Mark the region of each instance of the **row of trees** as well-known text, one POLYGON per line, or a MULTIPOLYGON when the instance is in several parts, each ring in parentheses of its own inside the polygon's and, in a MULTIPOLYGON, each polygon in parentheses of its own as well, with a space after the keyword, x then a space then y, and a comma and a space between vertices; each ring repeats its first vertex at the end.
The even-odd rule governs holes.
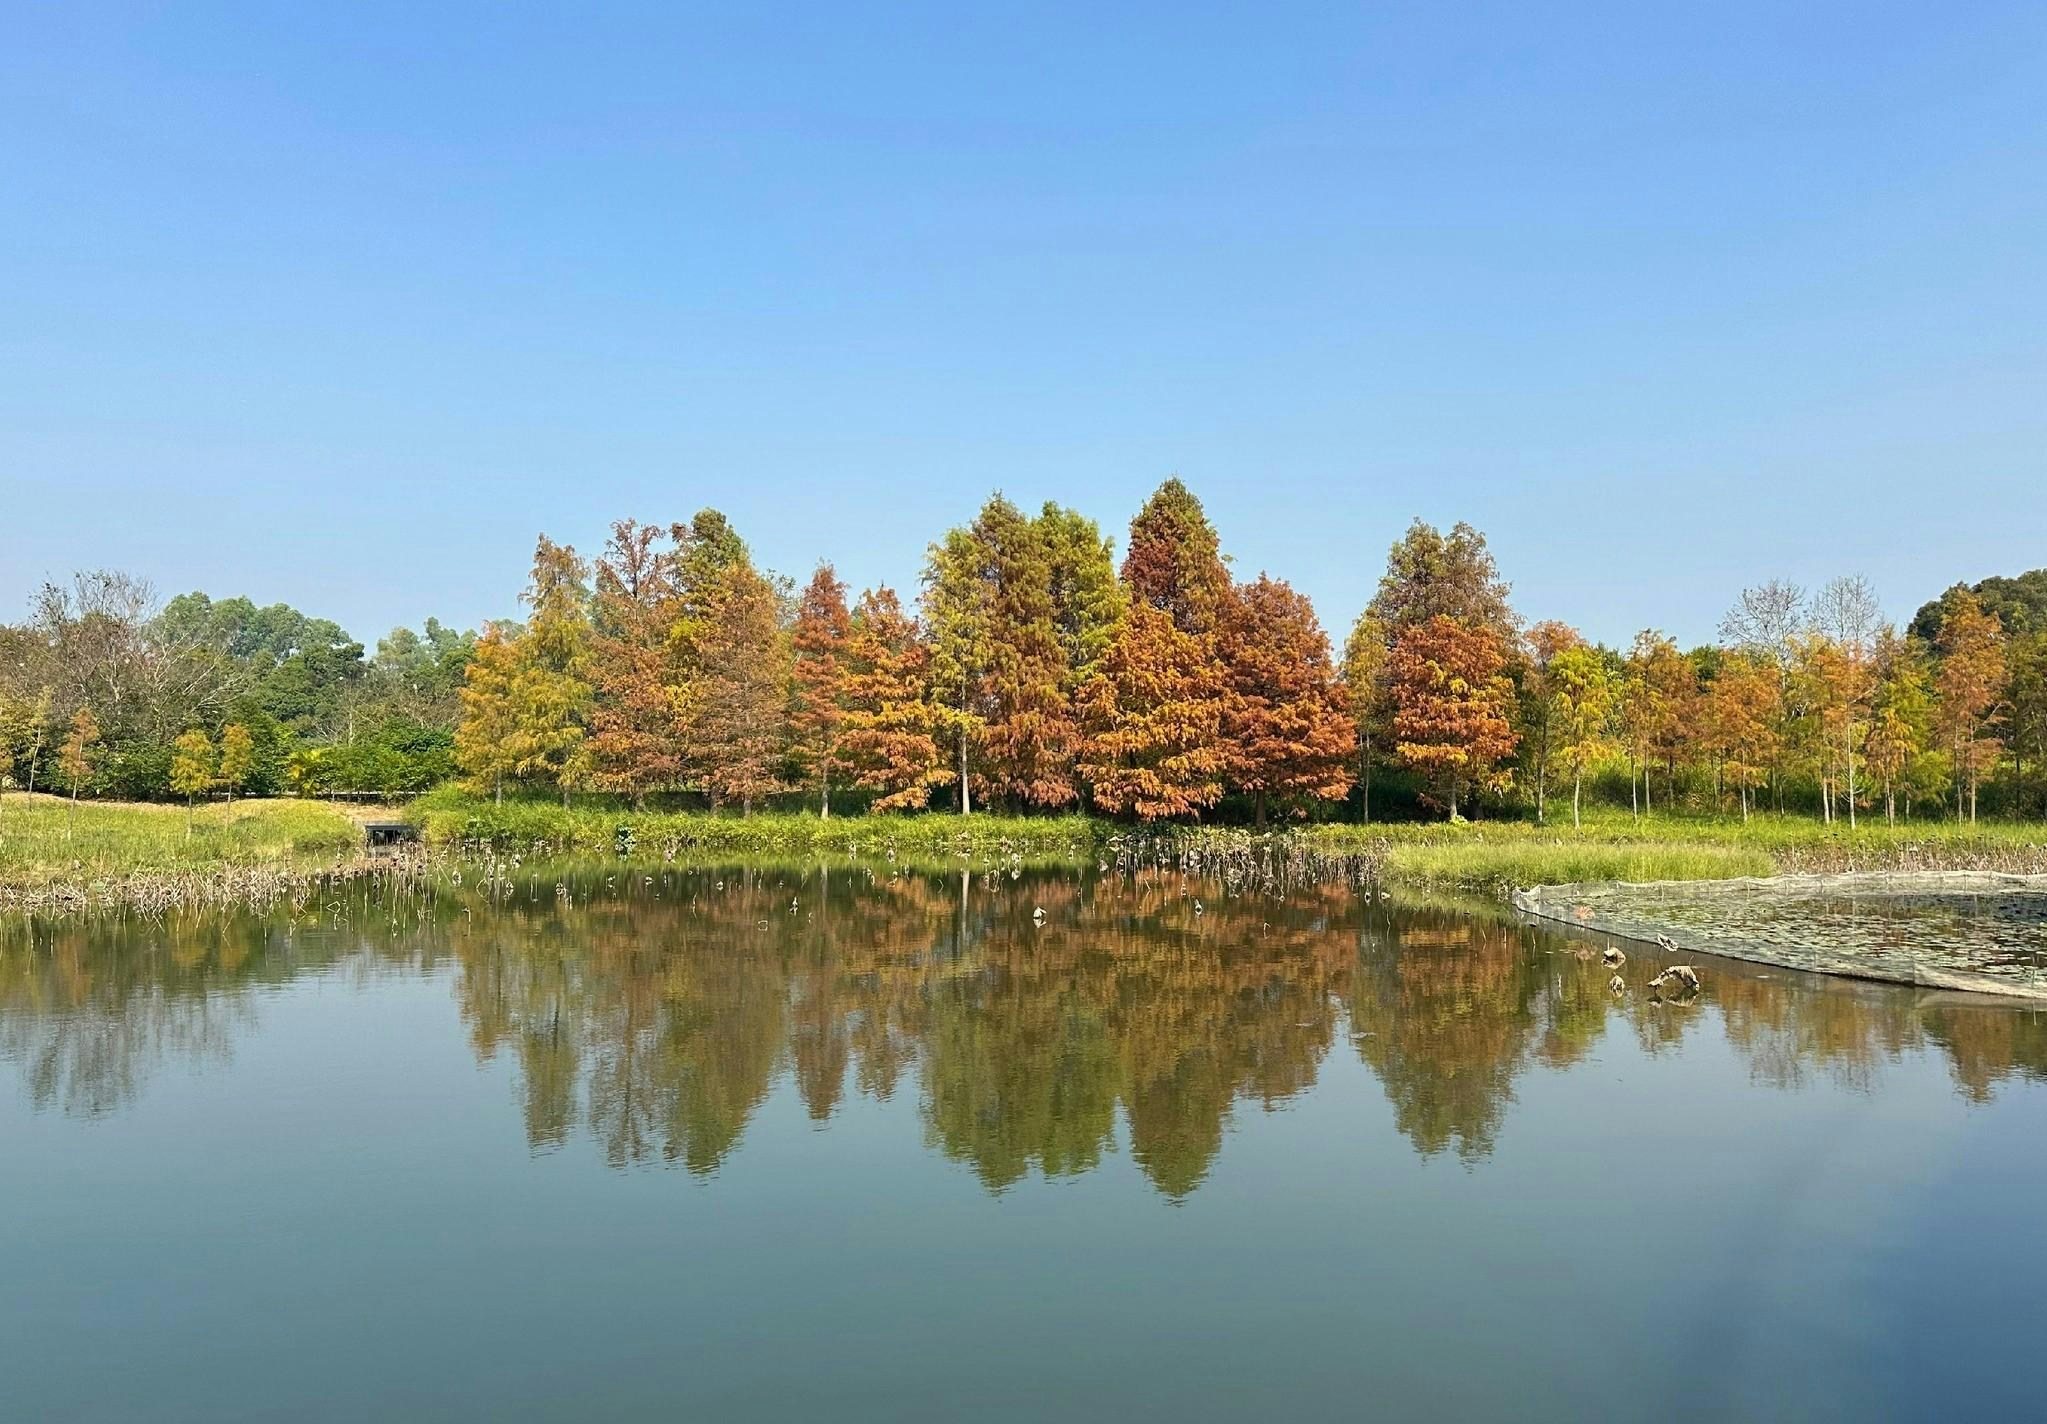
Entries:
POLYGON ((1937 804, 1974 820, 1984 782, 2009 756, 2008 805, 2014 811, 2037 808, 2047 756, 2047 630, 2010 634, 1970 588, 1956 587, 1939 602, 1931 643, 1881 624, 1875 598, 1861 579, 1843 577, 1812 596, 1781 581, 1746 591, 1723 625, 1723 644, 1686 653, 1659 632, 1645 630, 1625 653, 1590 647, 1561 624, 1538 624, 1529 634, 1521 689, 1539 815, 1552 766, 1571 778, 1574 813, 1587 771, 1618 758, 1627 766, 1630 802, 1638 812, 1679 800, 1736 801, 1745 817, 1762 793, 1782 811, 1788 791, 1804 788, 1822 819, 1855 822, 1863 806, 1880 806, 1888 821, 1920 804, 1937 804))
POLYGON ((593 563, 543 537, 526 594, 527 622, 492 624, 470 663, 456 754, 470 785, 497 795, 517 785, 612 791, 634 800, 685 789, 745 809, 797 793, 827 815, 849 795, 875 810, 992 805, 1014 811, 1084 808, 1148 820, 1202 817, 1235 796, 1249 819, 1322 813, 1349 800, 1370 817, 1374 777, 1450 816, 1517 791, 1544 817, 1553 786, 1568 784, 1575 818, 1589 790, 1633 805, 1808 805, 1829 820, 1878 806, 1891 818, 1931 806, 1973 817, 1983 788, 2008 757, 2007 806, 2040 796, 2047 767, 2047 628, 2023 628, 2028 581, 1998 580, 2003 618, 1961 586, 1913 620, 1927 638, 1886 627, 1864 582, 1840 578, 1812 597, 1784 582, 1745 591, 1716 645, 1687 651, 1652 629, 1623 651, 1592 645, 1561 622, 1522 623, 1482 535, 1464 524, 1444 533, 1418 520, 1392 548, 1384 577, 1337 659, 1308 599, 1277 578, 1236 579, 1198 499, 1169 479, 1134 518, 1121 564, 1095 523, 1053 503, 1031 516, 998 494, 930 548, 914 607, 888 586, 852 595, 827 563, 800 589, 757 568, 744 542, 716 510, 668 527, 621 521, 593 563))
MULTIPOLYGON (((634 798, 686 786, 742 808, 799 788, 825 813, 849 790, 877 810, 921 808, 943 795, 965 813, 984 803, 1014 810, 1094 809, 1152 819, 1199 815, 1235 791, 1262 821, 1270 806, 1340 801, 1352 787, 1358 731, 1330 647, 1307 599, 1278 579, 1234 582, 1201 505, 1177 479, 1163 485, 1134 520, 1121 572, 1095 523, 1054 504, 1030 517, 999 495, 930 549, 915 614, 886 586, 853 597, 827 564, 799 591, 755 569, 745 545, 715 510, 666 529, 623 520, 593 565, 543 537, 526 594, 527 623, 487 628, 469 670, 457 755, 472 784, 497 794, 519 782, 608 789, 634 798)), ((1409 728, 1413 765, 1437 770, 1454 798, 1465 723, 1439 706, 1409 728)), ((1418 663, 1395 687, 1420 693, 1442 669, 1418 663)), ((1497 752, 1512 749, 1512 730, 1501 729, 1497 752)))
POLYGON ((429 619, 423 632, 397 628, 369 655, 335 623, 287 607, 190 593, 160 604, 147 583, 121 573, 80 573, 67 585, 45 584, 22 624, 0 627, 0 784, 134 799, 189 798, 202 794, 422 790, 451 778, 460 689, 474 638, 429 619))
POLYGON ((1133 519, 1121 561, 1094 522, 1052 503, 1029 515, 999 495, 931 547, 914 599, 883 586, 853 595, 825 564, 800 588, 757 567, 744 541, 716 510, 669 527, 620 521, 594 561, 542 537, 519 621, 460 635, 429 619, 423 634, 397 629, 369 656, 337 626, 287 608, 188 594, 158 607, 143 583, 106 572, 43 588, 26 623, 0 629, 0 777, 17 785, 137 797, 424 789, 460 774, 477 790, 611 791, 634 801, 684 792, 745 810, 772 798, 881 809, 1092 810, 1143 819, 1355 813, 1419 805, 1453 815, 1513 798, 1545 817, 1553 790, 1650 811, 1660 806, 1809 808, 1821 818, 1976 813, 1987 789, 2006 812, 2038 813, 2047 799, 2047 573, 1954 588, 1895 632, 1860 579, 1838 579, 1813 596, 1782 582, 1745 591, 1714 645, 1686 651, 1653 629, 1622 650, 1592 645, 1561 622, 1523 623, 1480 533, 1415 523, 1392 548, 1378 590, 1335 656, 1309 600, 1278 578, 1236 579, 1198 499, 1169 479, 1133 519))

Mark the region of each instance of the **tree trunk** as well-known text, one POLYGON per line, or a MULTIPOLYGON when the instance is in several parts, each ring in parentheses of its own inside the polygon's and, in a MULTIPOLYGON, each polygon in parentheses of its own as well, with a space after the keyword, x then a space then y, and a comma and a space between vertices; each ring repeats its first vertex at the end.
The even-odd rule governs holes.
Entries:
POLYGON ((1255 793, 1255 824, 1257 828, 1262 830, 1266 825, 1267 817, 1267 792, 1262 788, 1255 793))
POLYGON ((1857 828, 1855 762, 1852 741, 1846 748, 1848 814, 1851 832, 1857 828))
POLYGON ((1582 829, 1581 808, 1582 778, 1582 766, 1574 773, 1573 800, 1573 813, 1574 829, 1582 829))
POLYGON ((828 777, 821 781, 821 820, 828 820, 830 816, 830 792, 828 777))
POLYGON ((960 814, 966 815, 971 813, 971 801, 968 777, 968 762, 967 733, 963 724, 959 733, 959 766, 960 814))

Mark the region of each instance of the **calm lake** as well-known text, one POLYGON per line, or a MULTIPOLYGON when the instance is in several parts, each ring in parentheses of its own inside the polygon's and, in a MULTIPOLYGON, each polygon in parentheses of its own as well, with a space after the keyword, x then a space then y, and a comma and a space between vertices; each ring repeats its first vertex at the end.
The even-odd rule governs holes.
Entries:
POLYGON ((1493 908, 1389 900, 1339 882, 1219 882, 1162 871, 1078 875, 992 867, 938 876, 846 865, 830 869, 589 872, 498 888, 356 889, 292 914, 0 924, 0 1415, 12 1420, 1022 1419, 2036 1417, 2047 1261, 2047 1014, 2006 1003, 1701 959, 1703 993, 1663 1003, 1643 989, 1658 960, 1633 950, 1618 999, 1592 940, 1525 925, 1493 908))

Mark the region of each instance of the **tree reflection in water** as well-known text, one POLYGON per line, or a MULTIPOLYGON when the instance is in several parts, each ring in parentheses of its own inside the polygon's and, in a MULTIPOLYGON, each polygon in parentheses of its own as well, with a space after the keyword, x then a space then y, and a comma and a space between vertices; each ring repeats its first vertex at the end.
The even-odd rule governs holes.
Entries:
POLYGON ((507 895, 451 885, 430 893, 359 892, 310 916, 12 921, 0 927, 0 1060, 14 1064, 35 1107, 75 1114, 112 1113, 133 1099, 166 1055, 225 1061, 260 992, 313 976, 448 973, 476 1057, 516 1062, 527 1142, 539 1152, 588 1138, 615 1167, 665 1160, 702 1175, 719 1167, 777 1083, 789 1081, 811 1119, 830 1120, 850 1094, 880 1101, 915 1092, 928 1143, 997 1191, 1031 1174, 1083 1174, 1122 1145, 1160 1191, 1177 1198, 1197 1189, 1221 1150, 1233 1114, 1249 1104, 1269 1109, 1308 1089, 1340 1036, 1382 1085, 1398 1128, 1419 1152, 1482 1162, 1507 1131, 1516 1081, 1532 1069, 1569 1072, 1614 1028, 1657 1053, 1714 1023, 1763 1085, 1793 1090, 1817 1073, 1862 1088, 1903 1053, 1943 1052, 1962 1093, 1980 1102, 2011 1076, 2047 1077, 2047 1016, 1993 1002, 1717 965, 1697 1003, 1677 1005, 1606 992, 1607 971, 1573 942, 1475 907, 1392 906, 1339 882, 1244 890, 1158 868, 1102 877, 976 869, 940 876, 847 865, 830 868, 594 873, 523 883, 507 895))

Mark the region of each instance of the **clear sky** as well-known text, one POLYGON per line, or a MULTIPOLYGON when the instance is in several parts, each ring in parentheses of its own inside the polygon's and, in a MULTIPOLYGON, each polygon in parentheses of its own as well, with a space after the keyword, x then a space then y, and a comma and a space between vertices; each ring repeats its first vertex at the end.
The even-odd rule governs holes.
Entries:
POLYGON ((15 616, 40 578, 96 565, 335 617, 362 638, 430 614, 464 625, 511 612, 537 530, 594 551, 609 521, 725 509, 767 566, 800 577, 825 556, 853 583, 913 584, 925 544, 999 487, 1021 504, 1072 503, 1119 536, 1149 488, 1176 472, 1203 498, 1240 570, 1292 578, 1340 637, 1412 517, 1484 529, 1524 610, 1622 641, 1643 625, 1704 641, 1742 583, 1865 573, 1899 619, 1949 583, 2047 563, 2047 6, 2028 4, 815 5, 19 4, 7 8, 0 71, 0 617, 15 616))

